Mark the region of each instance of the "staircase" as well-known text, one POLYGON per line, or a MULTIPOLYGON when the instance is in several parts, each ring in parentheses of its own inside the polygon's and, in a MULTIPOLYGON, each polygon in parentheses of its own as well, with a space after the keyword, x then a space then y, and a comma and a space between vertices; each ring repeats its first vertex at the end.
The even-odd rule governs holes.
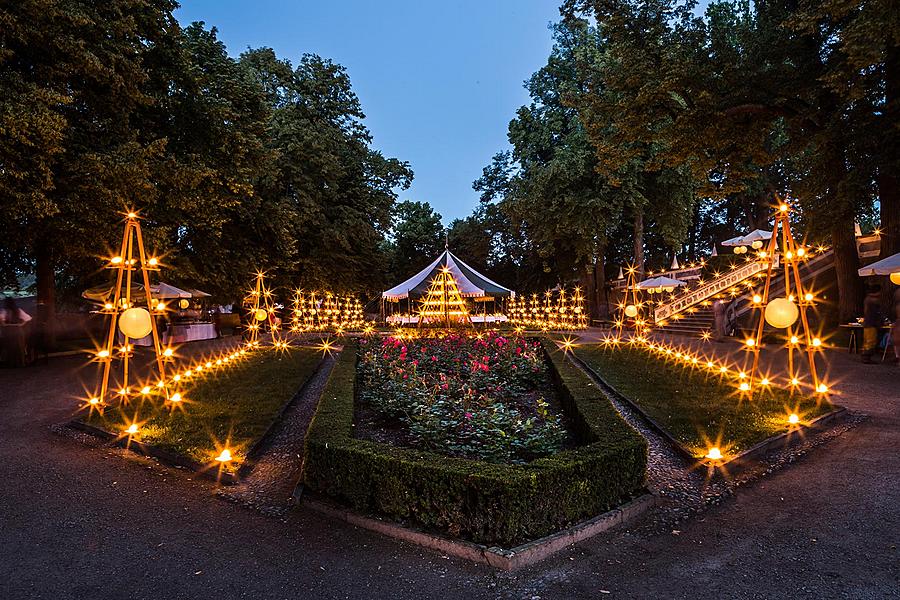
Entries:
MULTIPOLYGON (((683 336, 702 337, 704 333, 713 331, 713 316, 711 307, 712 295, 739 286, 746 279, 757 275, 749 266, 745 272, 740 269, 726 274, 721 277, 685 294, 677 300, 656 309, 656 321, 655 331, 683 336)), ((833 268, 833 251, 829 250, 805 262, 800 267, 801 280, 805 283, 828 270, 833 268)), ((738 319, 754 308, 751 299, 752 291, 733 297, 730 312, 732 318, 738 319)), ((783 271, 779 270, 772 280, 769 297, 776 297, 784 294, 784 282, 783 271)))
POLYGON ((681 313, 675 314, 669 321, 663 321, 655 326, 654 331, 674 335, 684 336, 701 337, 707 332, 711 333, 713 329, 713 313, 711 307, 701 305, 689 308, 681 313))

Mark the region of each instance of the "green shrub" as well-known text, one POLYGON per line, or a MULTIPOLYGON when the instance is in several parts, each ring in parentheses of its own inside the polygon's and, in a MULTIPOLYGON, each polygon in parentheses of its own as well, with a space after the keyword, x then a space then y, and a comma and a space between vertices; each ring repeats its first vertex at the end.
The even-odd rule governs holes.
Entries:
POLYGON ((309 489, 330 496, 363 512, 374 513, 484 544, 512 545, 548 534, 581 520, 601 513, 635 496, 644 487, 647 456, 646 441, 624 422, 603 394, 554 347, 548 351, 552 374, 560 388, 564 408, 585 445, 521 465, 505 465, 441 456, 433 453, 392 446, 353 438, 357 348, 349 342, 334 368, 306 437, 306 454, 303 479, 309 489))

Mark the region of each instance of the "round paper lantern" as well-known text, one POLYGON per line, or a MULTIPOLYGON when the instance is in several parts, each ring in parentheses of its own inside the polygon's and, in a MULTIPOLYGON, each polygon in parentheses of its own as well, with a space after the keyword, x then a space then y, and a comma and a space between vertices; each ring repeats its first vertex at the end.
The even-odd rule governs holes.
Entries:
POLYGON ((667 287, 663 288, 665 292, 670 293, 674 292, 674 286, 665 286, 667 287))
POLYGON ((186 309, 188 308, 190 303, 187 299, 181 299, 179 302, 179 307, 182 309, 186 309))
POLYGON ((765 310, 765 320, 774 327, 779 328, 787 328, 797 320, 799 313, 797 306, 787 298, 776 298, 768 303, 765 310))
POLYGON ((735 246, 733 249, 734 254, 741 254, 741 248, 743 248, 739 246, 735 246))
POLYGON ((636 316, 638 312, 636 306, 632 305, 629 305, 625 307, 625 315, 632 318, 636 316))
POLYGON ((268 317, 268 313, 265 309, 259 308, 261 309, 257 309, 255 313, 255 317, 257 321, 264 321, 268 317))
POLYGON ((764 243, 760 240, 755 240, 757 241, 753 241, 751 245, 753 249, 758 249, 762 248, 763 244, 764 243))
POLYGON ((900 272, 895 272, 890 274, 890 281, 896 285, 900 286, 900 272))
POLYGON ((119 318, 118 325, 119 330, 126 336, 133 339, 138 339, 146 336, 151 333, 152 329, 151 317, 148 311, 143 308, 129 308, 122 313, 119 318))

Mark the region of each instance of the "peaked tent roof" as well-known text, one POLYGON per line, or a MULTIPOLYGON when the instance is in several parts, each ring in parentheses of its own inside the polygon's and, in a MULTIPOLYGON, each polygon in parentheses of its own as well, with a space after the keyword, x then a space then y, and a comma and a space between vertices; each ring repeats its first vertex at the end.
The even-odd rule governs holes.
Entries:
POLYGON ((513 291, 506 288, 482 275, 456 257, 447 248, 436 260, 412 277, 400 284, 382 293, 383 299, 396 300, 423 295, 427 292, 429 285, 439 269, 447 268, 455 279, 461 295, 465 297, 510 297, 516 295, 513 291))
POLYGON ((740 246, 749 245, 756 241, 762 241, 769 240, 772 235, 772 231, 768 231, 760 229, 757 229, 745 235, 736 237, 720 242, 720 245, 725 246, 740 246))
POLYGON ((896 272, 900 272, 900 252, 859 269, 858 272, 860 276, 889 275, 896 272))

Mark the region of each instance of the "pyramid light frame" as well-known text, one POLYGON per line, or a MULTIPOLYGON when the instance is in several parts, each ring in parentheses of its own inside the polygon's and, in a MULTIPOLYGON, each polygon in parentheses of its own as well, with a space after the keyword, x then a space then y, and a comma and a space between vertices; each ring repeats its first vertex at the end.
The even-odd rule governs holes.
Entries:
MULTIPOLYGON (((95 358, 102 363, 98 382, 99 392, 94 398, 101 407, 106 405, 117 333, 117 326, 122 313, 131 308, 139 308, 132 305, 131 296, 134 270, 140 269, 146 303, 146 309, 150 316, 151 330, 158 380, 156 388, 161 389, 167 402, 170 397, 165 371, 165 363, 168 357, 164 354, 155 317, 165 313, 165 305, 161 300, 152 298, 149 273, 154 271, 159 272, 158 259, 148 258, 146 253, 138 214, 133 210, 126 213, 125 225, 119 252, 110 259, 106 267, 117 271, 111 302, 107 302, 100 313, 111 316, 105 342, 95 358)), ((123 361, 123 377, 118 395, 123 402, 130 394, 129 375, 132 350, 129 337, 122 331, 123 341, 119 354, 123 361)))
POLYGON ((435 322, 435 317, 444 321, 445 326, 449 329, 452 322, 461 322, 468 326, 473 326, 467 306, 460 293, 455 278, 448 267, 442 267, 429 284, 429 288, 420 304, 418 324, 419 329, 427 322, 431 323, 435 322))
POLYGON ((760 302, 754 302, 754 309, 758 311, 758 319, 753 337, 745 341, 745 348, 750 350, 753 354, 752 366, 748 373, 748 388, 746 392, 752 394, 754 389, 754 382, 758 381, 762 382, 764 377, 759 370, 761 342, 765 326, 765 311, 770 301, 771 283, 776 270, 774 258, 779 249, 779 231, 781 231, 781 262, 784 267, 784 299, 795 295, 798 308, 798 318, 787 328, 788 370, 792 390, 799 386, 799 371, 795 365, 794 352, 803 343, 814 392, 826 397, 829 390, 819 377, 815 358, 821 350, 821 342, 815 343, 819 338, 812 334, 807 313, 808 308, 815 304, 810 290, 804 288, 799 271, 799 264, 810 254, 804 246, 797 244, 791 231, 790 219, 791 209, 790 205, 776 193, 776 205, 772 235, 765 249, 758 252, 758 260, 768 262, 760 302), (803 336, 798 335, 797 321, 799 321, 803 336), (797 343, 790 341, 796 336, 797 343), (794 287, 792 293, 791 286, 792 278, 794 287), (752 339, 752 346, 748 343, 752 339))

